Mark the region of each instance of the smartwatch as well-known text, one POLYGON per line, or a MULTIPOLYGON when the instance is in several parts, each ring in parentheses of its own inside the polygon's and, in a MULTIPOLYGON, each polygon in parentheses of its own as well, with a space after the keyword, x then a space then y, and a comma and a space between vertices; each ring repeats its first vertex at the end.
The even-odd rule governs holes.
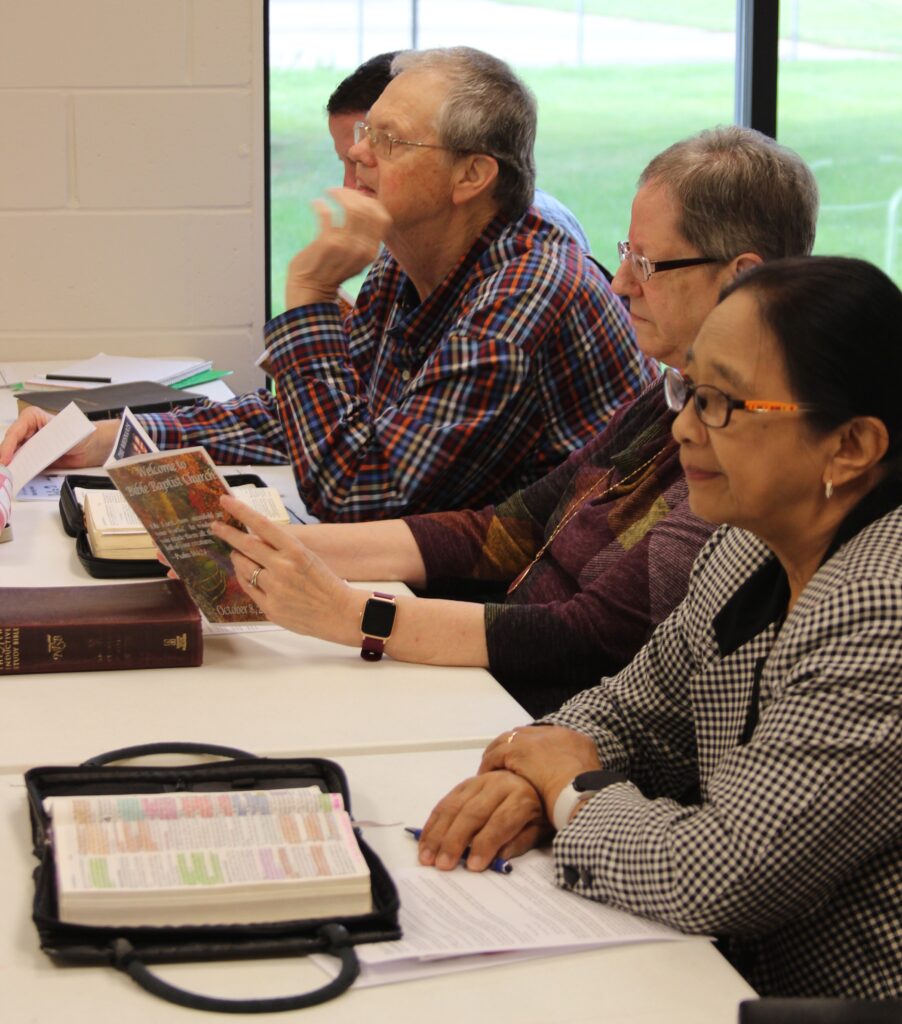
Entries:
POLYGON ((361 658, 368 661, 379 661, 383 655, 385 643, 391 635, 397 610, 394 595, 374 592, 365 605, 361 620, 362 643, 361 658))
POLYGON ((553 827, 559 832, 566 827, 575 808, 607 786, 615 783, 628 781, 626 777, 617 772, 599 769, 583 772, 575 776, 568 785, 563 788, 555 801, 551 817, 553 827))

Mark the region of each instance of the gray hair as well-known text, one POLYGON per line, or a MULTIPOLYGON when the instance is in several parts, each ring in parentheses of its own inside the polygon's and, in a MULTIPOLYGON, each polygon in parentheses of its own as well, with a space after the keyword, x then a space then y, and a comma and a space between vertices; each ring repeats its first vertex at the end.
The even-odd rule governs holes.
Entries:
POLYGON ((498 161, 499 171, 493 195, 501 213, 512 219, 519 218, 533 199, 535 184, 534 144, 536 131, 537 107, 534 95, 504 61, 468 46, 418 51, 403 51, 392 61, 392 75, 408 71, 437 71, 448 79, 448 92, 437 116, 436 130, 441 143, 450 149, 463 153, 486 153, 498 161))
POLYGON ((760 132, 736 125, 706 130, 670 146, 650 162, 640 177, 639 186, 662 184, 671 190, 681 209, 679 228, 686 240, 706 256, 728 260, 743 252, 753 252, 766 259, 810 254, 814 241, 819 201, 817 184, 811 171, 799 155, 760 132))

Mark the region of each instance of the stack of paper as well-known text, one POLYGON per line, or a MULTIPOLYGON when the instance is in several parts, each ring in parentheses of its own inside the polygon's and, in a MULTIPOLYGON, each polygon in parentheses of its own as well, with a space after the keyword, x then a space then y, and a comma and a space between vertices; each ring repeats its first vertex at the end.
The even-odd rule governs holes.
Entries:
POLYGON ((212 361, 199 359, 145 358, 100 353, 93 357, 27 380, 26 385, 45 387, 76 388, 145 381, 173 385, 211 369, 212 361))
MULTIPOLYGON (((689 937, 669 927, 578 896, 555 886, 553 861, 549 850, 540 848, 514 860, 512 874, 473 873, 462 868, 449 872, 418 866, 392 871, 401 899, 400 921, 404 936, 399 941, 360 945, 356 948, 362 969, 356 987, 384 984, 485 967, 522 959, 565 954, 581 950, 631 943, 682 939, 689 937)), ((314 961, 329 974, 338 973, 332 957, 315 955, 314 961)))

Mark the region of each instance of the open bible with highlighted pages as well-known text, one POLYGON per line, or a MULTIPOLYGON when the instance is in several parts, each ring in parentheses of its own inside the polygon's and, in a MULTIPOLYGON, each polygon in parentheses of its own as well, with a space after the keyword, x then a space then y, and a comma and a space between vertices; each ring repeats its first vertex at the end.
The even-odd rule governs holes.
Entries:
POLYGON ((60 920, 77 924, 131 926, 273 922, 368 913, 372 908, 370 874, 340 794, 309 787, 245 791, 149 793, 126 795, 48 797, 43 804, 50 817, 60 920))

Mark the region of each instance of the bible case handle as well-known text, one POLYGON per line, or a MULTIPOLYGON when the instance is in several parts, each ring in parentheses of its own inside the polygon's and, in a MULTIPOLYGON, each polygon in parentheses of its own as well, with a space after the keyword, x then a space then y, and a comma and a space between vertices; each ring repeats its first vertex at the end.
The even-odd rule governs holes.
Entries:
POLYGON ((341 970, 337 976, 318 989, 292 996, 248 999, 228 999, 196 993, 168 983, 153 973, 140 959, 139 955, 128 940, 121 938, 115 940, 112 947, 112 961, 114 967, 126 973, 143 989, 169 1002, 189 1008, 224 1013, 265 1013, 301 1009, 323 1003, 345 992, 359 975, 360 968, 356 953, 347 930, 340 924, 324 924, 317 932, 325 944, 322 952, 338 957, 341 962, 341 970))
POLYGON ((101 766, 116 761, 131 758, 161 754, 207 754, 238 760, 255 758, 257 756, 238 748, 214 744, 176 741, 132 745, 103 753, 90 758, 81 763, 81 767, 92 767, 101 766))

